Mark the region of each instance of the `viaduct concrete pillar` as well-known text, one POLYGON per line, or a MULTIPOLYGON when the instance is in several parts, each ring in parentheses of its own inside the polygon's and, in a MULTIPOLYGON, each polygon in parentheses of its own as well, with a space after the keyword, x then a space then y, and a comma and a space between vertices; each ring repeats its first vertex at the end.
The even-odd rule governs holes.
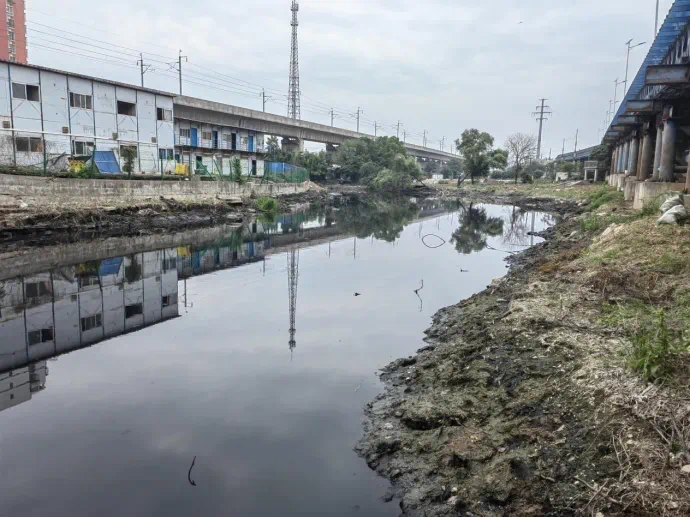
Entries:
POLYGON ((610 168, 609 172, 609 176, 615 174, 617 157, 617 147, 614 147, 612 152, 610 168))
POLYGON ((650 128, 650 130, 646 132, 643 138, 643 143, 641 149, 641 154, 640 165, 638 173, 638 180, 645 181, 650 176, 653 165, 654 154, 653 141, 650 128))
POLYGON ((625 176, 636 176, 637 172, 639 153, 639 139, 637 136, 633 136, 632 140, 630 142, 629 156, 628 165, 628 169, 625 176))
POLYGON ((616 158, 615 174, 619 174, 621 170, 622 156, 623 152, 622 148, 622 144, 617 145, 616 158))
POLYGON ((304 151, 304 140, 297 138, 287 137, 283 137, 281 144, 282 150, 285 152, 300 152, 304 151))
POLYGON ((652 177, 652 181, 656 182, 659 181, 660 175, 659 171, 661 163, 662 150, 663 140, 663 125, 657 126, 657 135, 655 147, 655 153, 653 167, 652 177))
POLYGON ((659 176, 662 182, 673 182, 674 175, 675 161, 676 133, 676 123, 672 120, 668 119, 665 123, 663 134, 661 154, 661 160, 659 176))
POLYGON ((688 156, 688 167, 686 172, 686 176, 685 193, 690 193, 690 153, 688 156))
POLYGON ((642 159, 642 155, 644 139, 644 135, 640 133, 638 139, 639 140, 638 149, 637 166, 636 170, 632 173, 636 178, 639 177, 640 172, 639 174, 642 159))
POLYGON ((628 168, 630 164, 630 141, 626 140, 624 145, 623 143, 623 166, 621 172, 622 173, 628 174, 628 168))

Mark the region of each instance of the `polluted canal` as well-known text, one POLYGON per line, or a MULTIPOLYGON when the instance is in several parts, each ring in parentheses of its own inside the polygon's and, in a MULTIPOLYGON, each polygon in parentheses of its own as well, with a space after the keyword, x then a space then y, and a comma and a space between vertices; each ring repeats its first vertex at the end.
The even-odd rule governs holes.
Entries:
POLYGON ((423 346, 424 333, 436 311, 484 289, 493 279, 506 273, 506 253, 522 250, 539 239, 528 235, 552 224, 550 216, 513 207, 408 200, 397 202, 344 200, 340 207, 314 208, 253 223, 234 231, 207 231, 209 243, 179 244, 167 236, 153 236, 149 249, 133 252, 122 238, 122 251, 97 241, 82 248, 94 256, 69 263, 70 254, 56 245, 27 253, 61 258, 56 268, 33 271, 29 260, 19 272, 0 269, 0 461, 3 483, 0 487, 0 508, 5 515, 150 515, 398 515, 399 506, 387 496, 389 483, 372 472, 353 449, 362 434, 363 408, 383 390, 377 371, 395 359, 410 355, 423 346))

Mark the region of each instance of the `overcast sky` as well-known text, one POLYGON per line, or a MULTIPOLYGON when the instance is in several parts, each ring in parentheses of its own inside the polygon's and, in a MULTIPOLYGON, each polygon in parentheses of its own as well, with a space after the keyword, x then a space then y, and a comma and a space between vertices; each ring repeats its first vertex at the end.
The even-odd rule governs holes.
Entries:
MULTIPOLYGON (((445 136, 447 145, 469 127, 491 132, 500 147, 508 134, 520 131, 537 134, 538 126, 531 115, 541 97, 547 97, 553 113, 544 130, 543 155, 558 154, 566 137, 566 151, 572 151, 576 129, 580 130, 579 148, 595 145, 614 91, 614 80, 625 76, 626 40, 648 43, 631 52, 629 82, 635 76, 653 38, 655 0, 581 0, 574 2, 543 0, 300 0, 299 48, 303 119, 330 124, 329 107, 333 106, 339 115, 335 125, 355 129, 353 114, 362 107, 361 130, 373 133, 373 120, 385 125, 379 132, 395 136, 394 124, 401 121, 410 141, 421 144, 421 133, 427 129, 430 148, 445 136)), ((154 69, 145 75, 146 86, 177 92, 176 72, 164 63, 176 60, 178 48, 190 59, 182 68, 191 75, 183 87, 186 94, 261 110, 260 89, 265 87, 271 99, 266 110, 286 115, 290 45, 290 0, 262 0, 196 3, 188 0, 121 0, 112 3, 87 0, 27 0, 30 63, 139 84, 140 79, 136 55, 140 50, 154 69)), ((661 0, 660 25, 664 20, 673 0, 661 0)))

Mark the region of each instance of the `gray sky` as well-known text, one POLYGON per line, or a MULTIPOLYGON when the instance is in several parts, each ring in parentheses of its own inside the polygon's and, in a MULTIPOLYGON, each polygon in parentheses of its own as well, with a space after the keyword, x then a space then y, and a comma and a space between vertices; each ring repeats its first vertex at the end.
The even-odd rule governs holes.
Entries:
MULTIPOLYGON (((614 89, 614 80, 625 76, 626 40, 648 41, 631 53, 629 83, 636 74, 653 38, 655 0, 581 0, 577 2, 486 0, 301 0, 299 35, 303 119, 330 124, 329 107, 335 106, 338 126, 355 129, 353 115, 359 105, 364 111, 360 130, 373 133, 373 120, 385 125, 379 132, 395 136, 394 125, 399 119, 411 136, 407 140, 421 144, 422 130, 427 129, 430 147, 446 136, 446 146, 465 129, 474 127, 492 134, 500 147, 508 134, 519 131, 537 134, 537 124, 531 116, 540 97, 547 97, 554 114, 545 125, 543 153, 559 154, 565 137, 567 151, 572 151, 576 129, 580 128, 580 148, 596 144, 614 89)), ((116 2, 96 2, 90 0, 28 0, 29 62, 139 84, 136 53, 140 50, 156 70, 146 74, 146 86, 177 92, 176 73, 163 62, 176 60, 179 48, 191 63, 182 67, 192 75, 183 93, 260 110, 262 86, 275 101, 267 103, 267 111, 285 115, 290 46, 290 0, 264 0, 199 3, 179 0, 123 0, 116 2)), ((673 0, 661 0, 660 24, 665 17, 673 0)))

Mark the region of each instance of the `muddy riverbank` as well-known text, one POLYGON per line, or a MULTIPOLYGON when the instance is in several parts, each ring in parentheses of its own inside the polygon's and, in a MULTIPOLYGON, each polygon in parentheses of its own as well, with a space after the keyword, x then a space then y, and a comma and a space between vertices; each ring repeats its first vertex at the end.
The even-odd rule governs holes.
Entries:
POLYGON ((610 253, 610 247, 630 233, 614 231, 645 224, 648 239, 664 239, 655 233, 682 232, 673 238, 684 254, 690 245, 686 231, 658 229, 622 204, 600 208, 596 213, 579 214, 588 209, 583 202, 521 199, 519 195, 501 196, 481 192, 478 200, 534 204, 566 216, 562 222, 542 234, 547 241, 510 258, 511 272, 475 296, 438 312, 417 356, 397 360, 381 371, 386 390, 366 407, 365 435, 356 448, 371 468, 392 481, 391 498, 400 498, 403 515, 635 515, 688 514, 687 488, 690 457, 687 453, 688 384, 649 385, 626 367, 625 355, 629 353, 628 325, 601 316, 629 304, 634 296, 643 301, 650 293, 633 293, 630 286, 646 276, 648 270, 630 271, 631 258, 610 253), (609 274, 611 268, 630 274, 631 278, 609 274))
MULTIPOLYGON (((254 199, 242 199, 234 197, 222 197, 206 202, 184 202, 169 198, 161 198, 126 206, 45 210, 34 208, 4 210, 0 215, 0 244, 6 247, 44 246, 59 243, 76 242, 85 239, 149 235, 229 224, 240 224, 261 214, 255 207, 254 199)), ((277 198, 279 212, 288 212, 295 207, 307 204, 325 203, 329 195, 325 190, 315 189, 303 193, 284 195, 277 198)))

